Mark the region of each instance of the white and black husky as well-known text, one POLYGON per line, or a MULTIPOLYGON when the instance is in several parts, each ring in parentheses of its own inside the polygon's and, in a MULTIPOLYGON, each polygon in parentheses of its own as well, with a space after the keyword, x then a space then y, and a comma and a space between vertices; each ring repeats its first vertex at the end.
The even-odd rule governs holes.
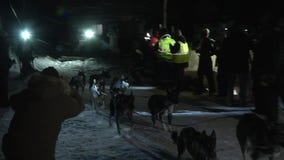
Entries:
POLYGON ((105 107, 105 103, 107 94, 104 92, 104 88, 103 87, 105 86, 103 86, 99 83, 96 82, 96 78, 95 80, 94 78, 92 86, 90 88, 90 94, 92 106, 92 108, 93 106, 96 112, 99 106, 100 107, 103 109, 105 107))

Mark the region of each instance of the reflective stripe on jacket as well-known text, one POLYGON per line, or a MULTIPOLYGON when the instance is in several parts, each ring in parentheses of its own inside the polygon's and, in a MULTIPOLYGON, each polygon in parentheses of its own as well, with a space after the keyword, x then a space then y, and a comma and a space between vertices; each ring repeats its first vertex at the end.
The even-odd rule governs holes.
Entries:
POLYGON ((189 47, 187 42, 184 43, 180 41, 177 42, 180 44, 180 48, 178 53, 181 54, 188 54, 189 52, 189 47))
POLYGON ((159 48, 158 50, 160 54, 159 55, 160 58, 168 60, 172 60, 172 54, 170 50, 170 46, 175 46, 173 45, 177 42, 175 40, 170 37, 170 35, 165 35, 163 39, 163 37, 159 40, 158 44, 159 48))

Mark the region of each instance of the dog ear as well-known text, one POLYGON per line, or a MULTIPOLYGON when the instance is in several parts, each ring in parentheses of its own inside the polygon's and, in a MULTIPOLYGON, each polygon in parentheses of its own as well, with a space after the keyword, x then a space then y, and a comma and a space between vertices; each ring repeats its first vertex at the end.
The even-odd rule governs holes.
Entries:
POLYGON ((213 131, 212 131, 210 136, 215 139, 216 138, 216 134, 214 129, 213 131))

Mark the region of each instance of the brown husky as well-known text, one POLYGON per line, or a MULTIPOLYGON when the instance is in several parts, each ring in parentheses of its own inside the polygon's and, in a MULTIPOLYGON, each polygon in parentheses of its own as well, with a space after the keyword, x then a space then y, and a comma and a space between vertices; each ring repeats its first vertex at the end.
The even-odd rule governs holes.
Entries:
POLYGON ((156 121, 157 119, 162 122, 164 129, 166 129, 166 127, 163 121, 163 118, 166 114, 168 117, 168 124, 167 126, 169 130, 171 130, 172 120, 172 115, 174 111, 175 106, 178 104, 178 98, 180 91, 176 88, 166 89, 167 93, 167 95, 163 95, 155 94, 151 96, 150 97, 148 100, 148 108, 151 114, 152 122, 153 127, 156 127, 156 121))
POLYGON ((273 124, 263 117, 259 115, 251 113, 252 114, 245 114, 240 120, 237 126, 236 131, 236 135, 238 139, 240 145, 244 160, 248 160, 250 156, 251 160, 258 160, 259 158, 266 157, 270 159, 268 160, 273 160, 275 156, 279 153, 281 147, 280 146, 284 147, 284 140, 283 125, 281 130, 281 125, 277 124, 273 124), (281 132, 282 129, 282 134, 281 132))

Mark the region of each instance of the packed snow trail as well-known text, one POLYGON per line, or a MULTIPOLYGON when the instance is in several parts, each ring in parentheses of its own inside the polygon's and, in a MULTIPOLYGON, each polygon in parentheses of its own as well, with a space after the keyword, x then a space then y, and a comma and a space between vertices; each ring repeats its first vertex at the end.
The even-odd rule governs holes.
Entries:
MULTIPOLYGON (((92 107, 87 104, 84 111, 77 116, 69 119, 62 124, 62 128, 58 138, 56 149, 56 160, 111 160, 116 159, 120 160, 125 159, 134 160, 151 160, 170 159, 174 159, 174 155, 162 148, 154 142, 149 140, 147 136, 138 134, 136 130, 130 128, 130 126, 122 124, 122 134, 119 136, 114 124, 113 127, 109 127, 108 118, 106 112, 101 110, 97 114, 92 107)), ((7 130, 9 122, 13 115, 13 111, 10 109, 1 120, 1 138, 7 130)), ((4 159, 2 154, 0 154, 0 160, 4 159)), ((141 132, 141 127, 137 127, 138 131, 141 132)), ((155 132, 151 131, 150 135, 155 132)))

